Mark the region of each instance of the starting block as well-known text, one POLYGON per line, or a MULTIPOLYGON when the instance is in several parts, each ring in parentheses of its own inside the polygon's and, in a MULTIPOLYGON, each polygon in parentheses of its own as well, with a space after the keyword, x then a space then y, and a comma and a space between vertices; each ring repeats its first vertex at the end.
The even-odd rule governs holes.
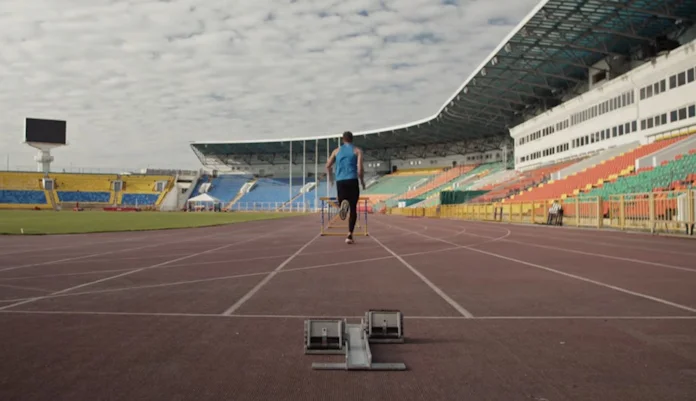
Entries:
POLYGON ((339 363, 313 363, 311 367, 315 370, 377 370, 400 371, 407 370, 404 363, 373 363, 370 342, 378 343, 389 342, 403 342, 403 315, 398 311, 368 311, 365 318, 358 324, 349 324, 344 320, 305 320, 305 354, 345 354, 345 362, 339 363))
POLYGON ((403 316, 400 311, 392 310, 373 310, 367 312, 364 320, 366 325, 366 331, 369 341, 373 343, 404 343, 403 330, 403 316))
MULTIPOLYGON (((323 236, 346 236, 348 232, 349 215, 345 220, 341 220, 339 214, 340 206, 336 197, 321 197, 321 223, 320 234, 323 236)), ((357 218, 354 232, 354 236, 369 236, 367 226, 368 204, 368 198, 364 197, 360 197, 358 202, 357 211, 357 218)))
POLYGON ((304 338, 305 344, 305 354, 341 354, 345 353, 344 344, 344 336, 346 323, 344 319, 337 319, 335 320, 309 320, 305 321, 305 334, 304 338))

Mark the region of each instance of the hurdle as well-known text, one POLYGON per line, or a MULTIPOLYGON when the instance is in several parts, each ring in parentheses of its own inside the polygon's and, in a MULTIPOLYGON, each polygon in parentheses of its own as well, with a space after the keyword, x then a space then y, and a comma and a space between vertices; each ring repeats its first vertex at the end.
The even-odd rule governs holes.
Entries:
MULTIPOLYGON (((321 197, 321 221, 320 236, 345 236, 348 232, 348 216, 345 221, 340 219, 339 212, 340 206, 336 197, 321 197)), ((356 225, 354 233, 355 236, 369 236, 367 216, 368 214, 368 198, 364 197, 359 197, 357 210, 358 209, 356 225), (361 205, 363 210, 360 211, 361 205)))
POLYGON ((312 363, 312 370, 347 370, 402 371, 407 369, 404 363, 372 363, 372 354, 370 348, 370 343, 403 343, 403 316, 400 311, 392 310, 369 310, 358 324, 348 324, 345 319, 310 319, 305 321, 304 348, 306 354, 344 354, 345 362, 333 363, 312 363))

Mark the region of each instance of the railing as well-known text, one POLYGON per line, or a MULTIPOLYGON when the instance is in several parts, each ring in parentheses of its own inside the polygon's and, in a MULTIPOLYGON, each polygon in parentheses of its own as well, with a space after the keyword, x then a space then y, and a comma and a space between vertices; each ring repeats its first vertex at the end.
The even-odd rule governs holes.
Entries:
MULTIPOLYGON (((640 231, 656 233, 676 233, 692 235, 696 217, 696 190, 692 190, 614 195, 605 200, 598 197, 574 198, 565 199, 561 201, 563 226, 607 228, 629 231, 640 231)), ((474 203, 454 205, 444 205, 422 208, 391 208, 387 210, 388 214, 416 217, 433 217, 468 220, 529 224, 547 224, 552 203, 548 201, 529 202, 483 203, 474 203)))
POLYGON ((237 202, 228 210, 242 212, 247 211, 252 212, 256 211, 287 212, 301 213, 304 212, 313 212, 321 210, 319 205, 315 207, 314 203, 304 202, 294 202, 290 203, 284 202, 237 202))

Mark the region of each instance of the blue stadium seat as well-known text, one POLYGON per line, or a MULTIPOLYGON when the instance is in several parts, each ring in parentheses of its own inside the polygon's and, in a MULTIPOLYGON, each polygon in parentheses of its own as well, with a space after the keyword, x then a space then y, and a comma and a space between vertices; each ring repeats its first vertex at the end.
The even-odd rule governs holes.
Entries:
MULTIPOLYGON (((239 201, 240 204, 252 208, 256 203, 256 208, 264 207, 267 208, 275 208, 288 201, 289 191, 288 186, 290 182, 288 178, 260 178, 250 192, 244 195, 239 201)), ((302 177, 293 179, 292 184, 292 192, 293 196, 299 193, 302 186, 302 177)))
POLYGON ((20 190, 0 190, 0 204, 46 204, 47 200, 44 191, 20 190))
POLYGON ((108 203, 110 200, 110 192, 93 192, 71 191, 57 191, 59 202, 73 202, 96 203, 108 203))
POLYGON ((253 177, 248 175, 221 175, 211 181, 211 187, 208 192, 208 194, 221 201, 226 204, 233 200, 245 183, 253 177))
POLYGON ((123 193, 122 198, 121 205, 135 205, 142 206, 155 205, 160 194, 147 194, 127 193, 123 193))

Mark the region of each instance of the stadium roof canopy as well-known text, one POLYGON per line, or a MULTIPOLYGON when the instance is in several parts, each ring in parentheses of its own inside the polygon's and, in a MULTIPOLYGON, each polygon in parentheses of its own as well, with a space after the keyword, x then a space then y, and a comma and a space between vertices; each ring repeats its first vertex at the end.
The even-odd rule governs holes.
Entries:
MULTIPOLYGON (((661 37, 675 38, 693 25, 696 18, 696 2, 681 0, 544 0, 519 24, 475 70, 433 116, 398 126, 356 133, 355 143, 366 151, 366 158, 384 160, 391 158, 442 156, 497 149, 509 138, 509 129, 530 117, 551 108, 580 93, 586 86, 591 66, 605 59, 611 71, 613 60, 626 58, 647 59, 654 56, 661 37)), ((335 140, 340 133, 330 136, 222 142, 195 142, 190 145, 204 164, 212 158, 224 163, 234 160, 238 163, 267 162, 287 160, 290 141, 309 141, 306 151, 314 154, 315 140, 331 138, 335 140), (266 155, 260 161, 254 155, 266 155)), ((320 159, 326 152, 327 140, 318 143, 320 159)), ((296 143, 292 152, 302 154, 302 146, 296 143)))

